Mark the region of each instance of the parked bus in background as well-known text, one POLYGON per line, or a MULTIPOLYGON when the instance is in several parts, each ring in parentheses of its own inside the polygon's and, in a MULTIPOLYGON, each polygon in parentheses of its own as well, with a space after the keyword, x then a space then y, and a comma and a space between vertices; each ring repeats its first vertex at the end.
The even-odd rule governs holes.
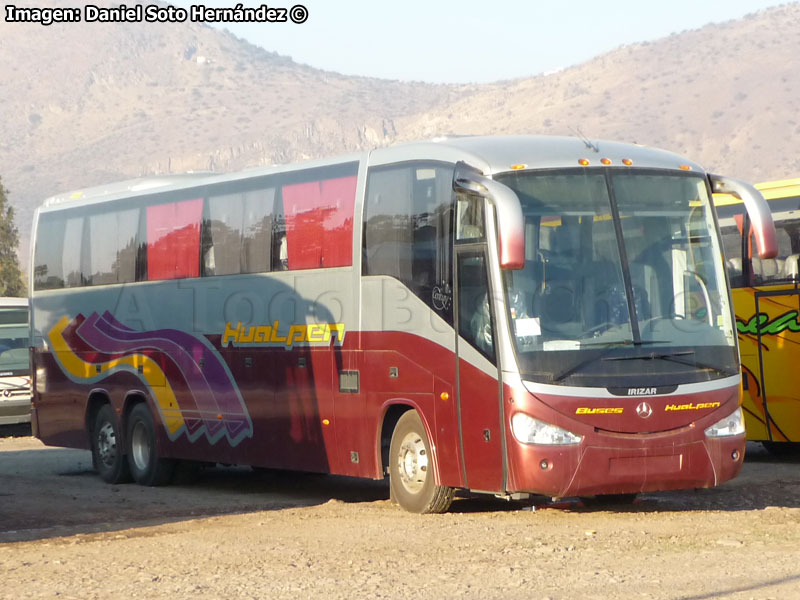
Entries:
POLYGON ((24 298, 5 298, 0 298, 0 425, 9 425, 31 422, 31 397, 29 349, 28 300, 24 298))
POLYGON ((800 179, 794 179, 756 184, 770 206, 777 233, 778 255, 770 259, 761 259, 754 255, 752 237, 741 233, 750 230, 747 212, 738 198, 726 195, 715 197, 723 240, 736 316, 745 392, 743 405, 748 439, 762 442, 767 449, 776 454, 800 453, 800 386, 794 374, 800 364, 800 283, 798 279, 800 251, 800 179))
POLYGON ((410 512, 446 511, 458 489, 512 497, 535 493, 560 498, 715 486, 740 472, 745 447, 736 334, 711 191, 736 191, 750 209, 763 256, 774 255, 774 231, 764 199, 749 185, 705 173, 699 166, 673 154, 632 145, 561 138, 489 137, 448 139, 401 145, 343 158, 227 174, 201 174, 127 182, 51 198, 36 212, 31 272, 35 434, 46 444, 91 449, 98 473, 108 482, 166 483, 177 460, 238 464, 390 479, 391 498, 410 512))

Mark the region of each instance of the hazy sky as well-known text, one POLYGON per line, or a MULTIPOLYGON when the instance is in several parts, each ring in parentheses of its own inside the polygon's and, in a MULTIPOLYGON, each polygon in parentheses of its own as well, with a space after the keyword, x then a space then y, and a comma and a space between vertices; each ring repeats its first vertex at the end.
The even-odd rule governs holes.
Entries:
MULTIPOLYGON (((724 22, 769 7, 781 4, 780 0, 620 0, 612 1, 592 0, 552 1, 530 0, 500 0, 481 2, 474 0, 406 0, 400 3, 377 0, 278 0, 264 3, 272 7, 289 8, 300 2, 309 10, 306 23, 220 24, 239 37, 308 65, 345 74, 433 82, 486 82, 533 75, 575 65, 624 44, 652 40, 714 22, 724 22)), ((200 1, 172 1, 181 8, 195 4, 218 7, 233 7, 237 2, 200 1)), ((259 6, 261 2, 242 2, 246 6, 259 6)))

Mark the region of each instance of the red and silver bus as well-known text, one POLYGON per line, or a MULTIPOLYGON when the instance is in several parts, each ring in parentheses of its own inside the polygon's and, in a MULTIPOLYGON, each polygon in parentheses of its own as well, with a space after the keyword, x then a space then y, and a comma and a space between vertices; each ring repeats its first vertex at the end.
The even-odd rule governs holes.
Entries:
POLYGON ((197 174, 120 183, 48 199, 36 214, 31 272, 35 434, 46 444, 91 449, 96 468, 107 482, 167 483, 177 461, 238 464, 389 479, 392 499, 411 512, 443 512, 459 489, 511 497, 535 493, 554 497, 591 496, 714 486, 735 476, 741 468, 745 446, 735 325, 711 191, 737 193, 749 207, 763 257, 775 252, 774 227, 760 194, 747 184, 709 174, 680 156, 632 145, 562 138, 490 137, 447 139, 401 145, 343 158, 229 174, 197 174))

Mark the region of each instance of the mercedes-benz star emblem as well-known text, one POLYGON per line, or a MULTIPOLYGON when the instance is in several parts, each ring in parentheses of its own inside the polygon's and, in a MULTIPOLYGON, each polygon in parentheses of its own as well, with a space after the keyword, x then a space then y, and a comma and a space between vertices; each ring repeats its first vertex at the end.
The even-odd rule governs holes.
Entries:
POLYGON ((638 416, 644 419, 649 418, 652 414, 653 410, 650 404, 646 402, 641 402, 636 408, 636 412, 638 416))

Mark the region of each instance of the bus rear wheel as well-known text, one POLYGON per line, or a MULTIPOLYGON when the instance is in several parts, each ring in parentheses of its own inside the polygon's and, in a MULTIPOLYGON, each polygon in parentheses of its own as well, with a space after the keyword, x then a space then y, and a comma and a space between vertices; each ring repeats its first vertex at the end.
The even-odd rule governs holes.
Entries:
POLYGON ((430 444, 420 417, 415 410, 409 410, 400 417, 392 435, 389 457, 390 490, 392 500, 409 512, 420 513, 442 513, 448 510, 453 500, 454 490, 450 487, 438 485, 434 482, 433 459, 430 450, 430 444))
POLYGON ((127 455, 131 474, 134 480, 141 485, 152 486, 166 485, 171 480, 174 470, 175 460, 159 458, 154 424, 151 412, 146 403, 139 403, 132 409, 127 421, 127 455))
POLYGON ((111 484, 127 483, 131 481, 131 475, 126 458, 114 411, 110 404, 105 404, 98 411, 92 427, 90 442, 93 466, 104 481, 111 484))

